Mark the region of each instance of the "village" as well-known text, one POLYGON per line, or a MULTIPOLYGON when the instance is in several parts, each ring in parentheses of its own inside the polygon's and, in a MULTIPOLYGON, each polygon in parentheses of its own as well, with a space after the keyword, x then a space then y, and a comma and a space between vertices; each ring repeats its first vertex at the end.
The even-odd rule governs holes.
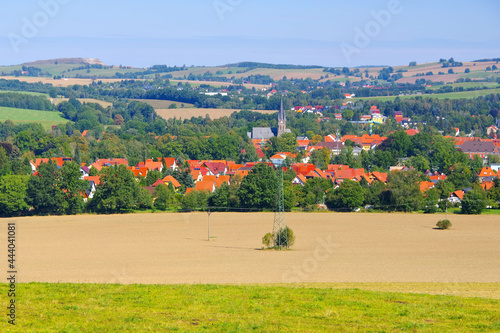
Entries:
MULTIPOLYGON (((257 164, 265 164, 275 169, 281 168, 285 171, 293 170, 296 175, 292 182, 296 186, 305 186, 309 180, 317 178, 327 179, 332 182, 334 188, 338 187, 343 181, 348 180, 359 182, 363 180, 370 184, 376 181, 386 184, 388 180, 388 173, 396 171, 404 172, 415 168, 402 165, 390 166, 386 172, 375 171, 371 172, 362 168, 352 168, 348 165, 334 164, 328 164, 326 168, 322 169, 310 162, 311 155, 314 151, 327 150, 332 156, 339 155, 346 146, 346 142, 353 144, 352 154, 356 156, 365 151, 374 150, 389 138, 376 135, 365 134, 361 136, 347 135, 339 137, 333 134, 327 136, 321 141, 314 144, 308 137, 297 138, 297 150, 293 152, 278 152, 267 160, 263 151, 269 139, 253 139, 252 142, 260 159, 258 161, 239 164, 234 161, 220 160, 181 160, 171 157, 148 159, 135 165, 129 165, 127 159, 114 158, 108 159, 99 159, 87 166, 84 162, 80 167, 81 179, 88 181, 88 188, 84 195, 84 201, 93 198, 101 183, 100 176, 90 174, 97 174, 104 168, 119 165, 124 165, 131 171, 138 182, 147 177, 148 173, 155 172, 162 174, 188 168, 194 184, 193 187, 183 188, 180 182, 170 174, 158 179, 151 185, 145 187, 151 194, 155 194, 155 188, 160 185, 172 185, 176 193, 185 195, 195 191, 203 191, 212 193, 224 183, 230 185, 233 180, 240 182, 248 175, 257 164), (300 151, 303 158, 297 161, 300 151)), ((494 180, 500 177, 500 164, 496 163, 489 165, 487 159, 488 155, 500 155, 500 139, 482 139, 470 137, 447 137, 454 140, 457 149, 465 153, 472 159, 479 157, 485 165, 477 175, 478 180, 482 187, 486 191, 495 186, 494 180)), ((443 173, 427 170, 424 174, 429 180, 420 182, 420 187, 422 194, 433 188, 440 181, 446 180, 447 176, 443 173)), ((472 188, 464 188, 450 193, 448 201, 453 204, 459 204, 465 195, 472 188)), ((33 175, 37 175, 37 170, 40 164, 49 162, 48 158, 38 158, 30 162, 33 175)), ((56 157, 50 159, 54 163, 60 168, 64 163, 73 161, 71 157, 56 157)), ((403 131, 410 136, 420 133, 416 128, 403 131)))

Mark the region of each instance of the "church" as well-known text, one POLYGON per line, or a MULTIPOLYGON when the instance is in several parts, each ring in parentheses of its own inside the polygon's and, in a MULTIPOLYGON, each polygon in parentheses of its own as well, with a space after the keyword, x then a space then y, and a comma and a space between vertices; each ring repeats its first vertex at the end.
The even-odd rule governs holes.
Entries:
POLYGON ((251 132, 247 132, 249 138, 259 140, 265 140, 269 139, 273 137, 279 137, 285 133, 291 133, 291 130, 286 128, 286 115, 283 106, 283 99, 281 99, 281 104, 280 109, 278 115, 278 128, 262 127, 254 127, 251 132))

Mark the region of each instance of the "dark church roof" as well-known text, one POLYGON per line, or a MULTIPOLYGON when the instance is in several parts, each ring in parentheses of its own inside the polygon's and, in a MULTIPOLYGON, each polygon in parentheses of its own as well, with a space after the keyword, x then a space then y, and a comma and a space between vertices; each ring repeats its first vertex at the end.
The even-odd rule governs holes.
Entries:
POLYGON ((277 130, 276 128, 262 127, 254 127, 250 135, 252 139, 270 139, 271 137, 275 137, 277 134, 277 130))
POLYGON ((269 139, 273 137, 277 137, 284 133, 291 133, 291 129, 286 129, 286 114, 283 107, 283 99, 281 99, 280 109, 278 113, 278 128, 262 127, 254 127, 251 132, 246 133, 252 139, 269 139), (280 132, 280 127, 281 129, 282 132, 280 132))

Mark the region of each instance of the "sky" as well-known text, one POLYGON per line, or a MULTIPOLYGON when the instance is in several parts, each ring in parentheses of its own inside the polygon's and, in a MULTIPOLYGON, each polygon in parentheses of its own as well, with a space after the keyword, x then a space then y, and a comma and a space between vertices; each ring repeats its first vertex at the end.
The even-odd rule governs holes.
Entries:
POLYGON ((26 0, 4 2, 0 23, 0 65, 14 65, 37 60, 74 57, 97 58, 107 65, 124 65, 138 67, 148 67, 156 64, 175 65, 215 66, 244 61, 251 61, 281 64, 314 65, 333 67, 351 67, 369 65, 405 65, 411 61, 432 62, 451 57, 458 61, 469 61, 485 58, 500 58, 500 22, 497 18, 500 11, 500 0, 467 1, 463 0, 310 0, 306 1, 284 0, 145 0, 141 2, 128 0, 26 0))

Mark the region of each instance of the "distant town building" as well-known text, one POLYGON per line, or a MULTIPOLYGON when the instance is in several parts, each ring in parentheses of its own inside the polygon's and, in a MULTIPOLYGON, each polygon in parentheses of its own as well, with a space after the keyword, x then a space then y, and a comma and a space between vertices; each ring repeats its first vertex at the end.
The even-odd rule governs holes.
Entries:
POLYGON ((278 128, 262 127, 254 127, 251 132, 246 133, 251 139, 256 140, 265 140, 269 139, 273 137, 278 137, 285 133, 291 133, 291 130, 286 128, 286 114, 283 107, 283 99, 281 99, 280 109, 278 113, 278 128))

